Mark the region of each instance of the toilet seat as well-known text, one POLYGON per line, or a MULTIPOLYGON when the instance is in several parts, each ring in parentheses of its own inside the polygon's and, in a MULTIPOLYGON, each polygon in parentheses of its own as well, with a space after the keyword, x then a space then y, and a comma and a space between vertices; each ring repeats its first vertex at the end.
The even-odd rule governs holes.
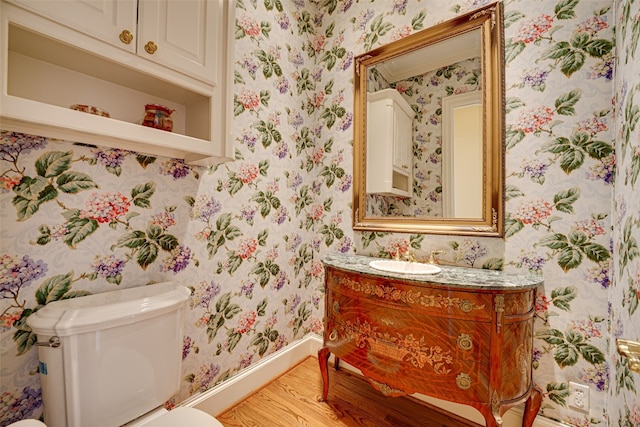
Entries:
POLYGON ((224 427, 221 423, 212 416, 198 409, 189 407, 178 407, 160 416, 155 418, 144 424, 144 427, 174 427, 179 426, 202 427, 224 427))

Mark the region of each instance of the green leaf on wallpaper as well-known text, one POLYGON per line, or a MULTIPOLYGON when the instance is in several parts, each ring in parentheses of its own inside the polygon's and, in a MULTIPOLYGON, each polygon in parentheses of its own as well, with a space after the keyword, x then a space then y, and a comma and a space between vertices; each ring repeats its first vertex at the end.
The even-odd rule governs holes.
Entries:
POLYGON ((125 247, 134 249, 140 246, 146 242, 146 235, 143 231, 137 230, 125 234, 119 237, 116 244, 116 247, 125 247))
POLYGON ((146 240, 145 242, 139 246, 136 250, 137 255, 136 260, 139 266, 144 270, 157 259, 158 253, 158 246, 146 240))
POLYGON ((558 19, 570 19, 575 17, 575 13, 574 8, 579 4, 579 0, 563 0, 556 4, 555 9, 555 14, 558 19))
POLYGON ((514 147, 524 139, 525 135, 524 131, 520 130, 514 130, 510 126, 510 128, 506 130, 505 136, 506 144, 506 149, 508 150, 514 147))
POLYGON ((609 53, 613 49, 613 45, 611 41, 603 39, 595 39, 597 40, 592 40, 588 42, 584 48, 590 56, 600 58, 605 55, 609 53))
POLYGON ((229 329, 226 333, 228 338, 226 348, 227 346, 227 351, 231 353, 233 350, 237 345, 242 337, 241 333, 236 331, 233 329, 229 329))
POLYGON ((226 268, 226 271, 231 275, 239 268, 243 261, 243 258, 237 255, 232 251, 229 251, 227 260, 225 264, 226 268))
POLYGON ((144 169, 149 165, 154 163, 156 161, 156 157, 138 154, 137 156, 136 154, 136 160, 140 166, 144 169))
POLYGON ((524 228, 524 225, 522 221, 514 219, 508 216, 505 220, 505 236, 507 237, 511 237, 524 228))
POLYGON ((584 153, 578 150, 571 148, 562 153, 561 158, 560 166, 563 171, 567 174, 569 174, 573 171, 579 168, 584 162, 585 157, 584 153))
POLYGON ((553 290, 551 294, 551 301, 554 306, 562 310, 566 311, 570 311, 570 305, 569 303, 577 297, 577 291, 576 287, 572 286, 567 287, 559 288, 553 290))
POLYGON ((504 17, 503 21, 504 23, 504 27, 507 28, 512 24, 526 17, 522 12, 518 11, 512 11, 514 10, 510 11, 505 11, 504 13, 504 17))
POLYGON ((154 182, 151 181, 149 182, 137 185, 131 190, 131 195, 133 204, 139 207, 144 208, 151 208, 150 197, 155 193, 156 187, 154 182))
POLYGON ((257 234, 259 235, 258 236, 257 240, 259 245, 265 247, 267 243, 267 238, 268 240, 269 233, 268 229, 266 229, 257 234))
POLYGON ((20 318, 13 324, 13 328, 17 330, 13 335, 13 339, 16 344, 18 355, 22 355, 32 347, 37 341, 37 336, 33 332, 31 328, 27 325, 26 320, 29 316, 35 312, 32 309, 26 308, 22 313, 20 318))
POLYGON ((424 21, 426 17, 426 11, 422 10, 418 13, 418 14, 413 17, 411 22, 411 26, 414 31, 420 30, 424 28, 424 21))
POLYGON ((574 107, 576 103, 580 100, 582 93, 580 89, 575 89, 570 92, 563 95, 557 98, 555 102, 555 106, 557 114, 568 115, 575 115, 575 111, 574 107))
MULTIPOLYGON (((320 5, 321 7, 326 9, 328 14, 330 15, 334 12, 336 8, 338 3, 337 0, 324 0, 320 5)), ((271 1, 269 0, 265 0, 265 3, 271 1)))
POLYGON ((555 208, 559 211, 566 213, 573 213, 573 204, 579 199, 580 195, 580 190, 577 186, 569 189, 561 191, 555 194, 553 199, 555 208))
POLYGON ((85 239, 99 228, 99 224, 96 220, 87 218, 80 218, 76 217, 68 221, 66 225, 68 230, 63 239, 64 243, 68 245, 70 248, 75 249, 77 244, 85 239))
POLYGON ((586 59, 585 54, 579 51, 573 50, 566 55, 561 62, 561 70, 568 78, 575 72, 581 69, 584 64, 586 59))
POLYGON ((566 406, 566 399, 570 394, 570 390, 567 383, 561 383, 551 382, 546 385, 547 395, 550 400, 562 406, 566 406))
POLYGON ((54 199, 58 196, 58 192, 53 186, 49 184, 48 180, 39 176, 32 178, 24 175, 21 181, 13 190, 16 195, 12 200, 12 203, 16 209, 17 217, 18 221, 22 221, 29 218, 38 211, 41 204, 54 199))
POLYGON ((523 52, 526 46, 525 42, 515 42, 515 44, 511 38, 505 43, 504 52, 505 58, 505 62, 508 63, 514 60, 519 54, 523 52))
POLYGON ((586 256, 591 260, 595 262, 601 262, 610 258, 611 256, 610 252, 603 246, 599 244, 595 243, 587 243, 582 248, 586 256))
POLYGON ((261 317, 266 315, 266 309, 268 306, 268 298, 265 297, 262 301, 259 302, 256 308, 256 312, 258 316, 262 316, 261 317))
POLYGON ((87 173, 73 172, 64 173, 59 176, 56 181, 59 190, 68 194, 75 194, 80 191, 99 187, 87 173))
POLYGON ((65 152, 52 151, 45 153, 38 158, 35 163, 35 167, 38 175, 47 178, 52 178, 57 176, 69 169, 72 161, 73 152, 71 151, 65 152))
POLYGON ((583 257, 582 253, 574 247, 567 246, 561 249, 558 254, 557 259, 558 265, 566 272, 571 269, 576 268, 581 264, 583 257))
POLYGON ((36 302, 40 305, 45 305, 51 302, 58 300, 71 289, 73 276, 74 275, 73 271, 63 275, 57 275, 49 278, 44 281, 37 290, 35 294, 36 302))
POLYGON ((168 234, 163 234, 154 239, 154 240, 163 250, 169 252, 173 250, 179 246, 179 241, 175 236, 168 234))
POLYGON ((555 233, 540 240, 537 245, 545 246, 555 250, 559 250, 564 248, 568 246, 568 242, 566 236, 560 233, 555 233))
POLYGON ((501 258, 497 258, 493 257, 495 258, 490 258, 485 260, 483 263, 481 268, 489 270, 493 270, 500 271, 503 269, 504 264, 504 260, 501 258))

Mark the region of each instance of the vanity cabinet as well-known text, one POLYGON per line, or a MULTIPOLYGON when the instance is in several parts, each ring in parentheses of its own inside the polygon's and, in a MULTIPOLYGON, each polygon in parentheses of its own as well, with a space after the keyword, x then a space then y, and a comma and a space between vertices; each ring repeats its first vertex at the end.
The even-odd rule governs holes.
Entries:
POLYGON ((95 145, 183 159, 192 164, 210 165, 233 159, 233 141, 230 131, 233 112, 232 83, 233 48, 235 21, 235 2, 226 0, 187 2, 177 0, 159 1, 46 1, 2 0, 0 12, 0 49, 2 56, 0 90, 0 126, 5 130, 23 132, 95 145), (173 110, 173 133, 141 126, 145 104, 162 104, 173 110), (91 105, 107 111, 111 117, 96 116, 69 109, 73 104, 91 105))
POLYGON ((342 360, 358 369, 373 386, 385 395, 398 396, 416 393, 472 406, 481 412, 488 426, 501 425, 503 414, 511 407, 526 401, 523 425, 531 426, 541 404, 541 393, 532 385, 532 351, 535 287, 542 283, 539 279, 508 275, 498 272, 444 266, 439 274, 414 276, 380 272, 368 266, 369 257, 349 256, 335 257, 325 259, 325 292, 324 345, 318 354, 323 381, 323 401, 328 397, 328 356, 334 353, 336 369, 342 360))
POLYGON ((413 143, 412 138, 414 113, 407 101, 394 89, 386 89, 367 94, 367 165, 366 192, 394 196, 411 197, 413 190, 413 143))

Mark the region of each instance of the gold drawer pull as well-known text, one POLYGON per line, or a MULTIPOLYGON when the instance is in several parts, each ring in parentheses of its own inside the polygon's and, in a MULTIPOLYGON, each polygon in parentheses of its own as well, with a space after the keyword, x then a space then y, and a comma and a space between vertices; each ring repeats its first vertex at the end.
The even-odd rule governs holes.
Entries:
POLYGON ((340 312, 340 305, 338 301, 334 301, 332 306, 334 314, 339 314, 340 312))
POLYGON ((334 341, 338 338, 338 334, 336 330, 333 330, 329 336, 329 341, 334 341))
POLYGON ((145 51, 149 54, 152 55, 157 51, 158 47, 153 41, 149 41, 144 47, 145 51))
POLYGON ((463 350, 467 351, 472 349, 473 347, 473 342, 471 338, 468 334, 467 334, 462 333, 457 339, 457 344, 460 349, 463 350))
POLYGON ((471 301, 464 299, 466 300, 462 300, 459 304, 460 309, 464 312, 469 312, 473 310, 473 304, 471 301))
POLYGON ((460 373, 456 378, 456 386, 462 390, 466 390, 470 388, 471 386, 471 379, 469 375, 462 373, 460 373))
POLYGON ((119 40, 125 44, 130 44, 134 38, 132 33, 128 30, 124 30, 120 33, 119 38, 119 40))

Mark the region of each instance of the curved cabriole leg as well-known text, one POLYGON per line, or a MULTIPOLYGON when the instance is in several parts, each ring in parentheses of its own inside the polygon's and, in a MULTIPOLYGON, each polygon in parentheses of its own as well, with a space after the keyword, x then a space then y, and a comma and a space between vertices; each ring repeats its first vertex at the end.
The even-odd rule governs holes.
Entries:
POLYGON ((322 347, 318 352, 318 359, 322 378, 323 384, 323 390, 321 400, 323 402, 327 401, 329 381, 328 374, 328 360, 330 353, 328 347, 322 347))
POLYGON ((536 387, 534 386, 530 395, 525 404, 524 416, 522 426, 525 427, 531 427, 541 407, 542 395, 541 391, 536 387))

